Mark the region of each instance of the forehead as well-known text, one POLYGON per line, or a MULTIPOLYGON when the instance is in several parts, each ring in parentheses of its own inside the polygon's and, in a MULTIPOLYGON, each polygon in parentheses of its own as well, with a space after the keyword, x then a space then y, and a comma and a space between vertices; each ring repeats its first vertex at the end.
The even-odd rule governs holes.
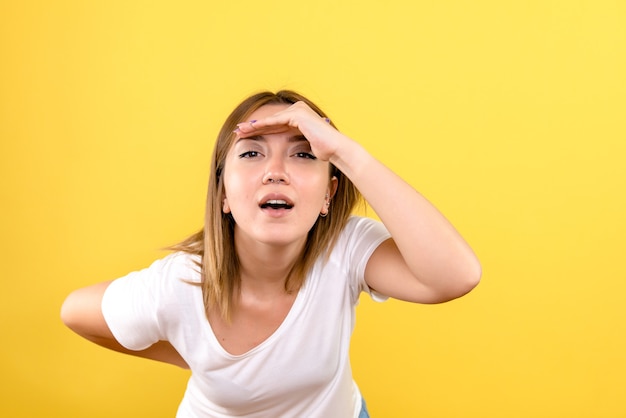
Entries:
POLYGON ((267 117, 286 109, 290 106, 286 104, 268 104, 263 106, 262 106, 250 114, 249 120, 258 120, 262 118, 267 117))

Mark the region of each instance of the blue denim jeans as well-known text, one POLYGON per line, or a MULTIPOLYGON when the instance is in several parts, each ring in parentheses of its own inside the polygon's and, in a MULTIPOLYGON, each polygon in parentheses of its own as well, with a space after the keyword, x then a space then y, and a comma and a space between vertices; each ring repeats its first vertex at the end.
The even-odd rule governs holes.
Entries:
POLYGON ((359 418, 370 418, 366 405, 364 398, 362 401, 362 407, 359 416, 359 418))

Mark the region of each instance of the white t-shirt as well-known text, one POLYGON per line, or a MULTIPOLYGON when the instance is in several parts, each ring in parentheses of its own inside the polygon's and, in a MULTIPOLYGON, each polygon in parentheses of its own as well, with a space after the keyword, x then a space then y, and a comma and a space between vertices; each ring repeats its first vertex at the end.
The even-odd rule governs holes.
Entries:
POLYGON ((167 340, 174 346, 190 367, 192 373, 177 414, 178 418, 206 417, 287 418, 344 418, 357 417, 361 407, 361 395, 353 380, 349 357, 349 343, 355 323, 355 308, 361 291, 369 292, 377 301, 385 299, 370 292, 363 278, 367 261, 378 245, 390 236, 382 223, 366 218, 352 216, 341 234, 327 262, 322 257, 314 264, 283 323, 268 339, 243 355, 231 355, 219 344, 205 316, 201 288, 186 282, 200 282, 196 257, 183 253, 175 253, 155 262, 148 268, 113 281, 104 294, 102 308, 105 319, 116 339, 125 347, 132 350, 143 350, 159 340, 167 340))

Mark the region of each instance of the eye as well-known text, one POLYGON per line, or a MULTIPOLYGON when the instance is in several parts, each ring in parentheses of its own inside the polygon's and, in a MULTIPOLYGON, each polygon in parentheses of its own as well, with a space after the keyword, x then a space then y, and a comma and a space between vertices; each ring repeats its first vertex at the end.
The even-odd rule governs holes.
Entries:
POLYGON ((239 158, 254 158, 259 156, 261 154, 257 151, 253 151, 252 150, 239 154, 239 158))
POLYGON ((318 159, 312 153, 306 152, 298 152, 294 154, 294 155, 299 158, 303 158, 315 160, 318 159))

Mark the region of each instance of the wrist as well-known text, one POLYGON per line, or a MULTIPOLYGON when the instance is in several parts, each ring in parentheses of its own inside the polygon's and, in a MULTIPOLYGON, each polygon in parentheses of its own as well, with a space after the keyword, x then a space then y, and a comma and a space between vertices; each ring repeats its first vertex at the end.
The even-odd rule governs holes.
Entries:
POLYGON ((341 133, 342 137, 334 154, 331 156, 330 161, 333 165, 351 179, 358 176, 363 169, 373 157, 369 154, 365 148, 355 141, 346 136, 341 133))

